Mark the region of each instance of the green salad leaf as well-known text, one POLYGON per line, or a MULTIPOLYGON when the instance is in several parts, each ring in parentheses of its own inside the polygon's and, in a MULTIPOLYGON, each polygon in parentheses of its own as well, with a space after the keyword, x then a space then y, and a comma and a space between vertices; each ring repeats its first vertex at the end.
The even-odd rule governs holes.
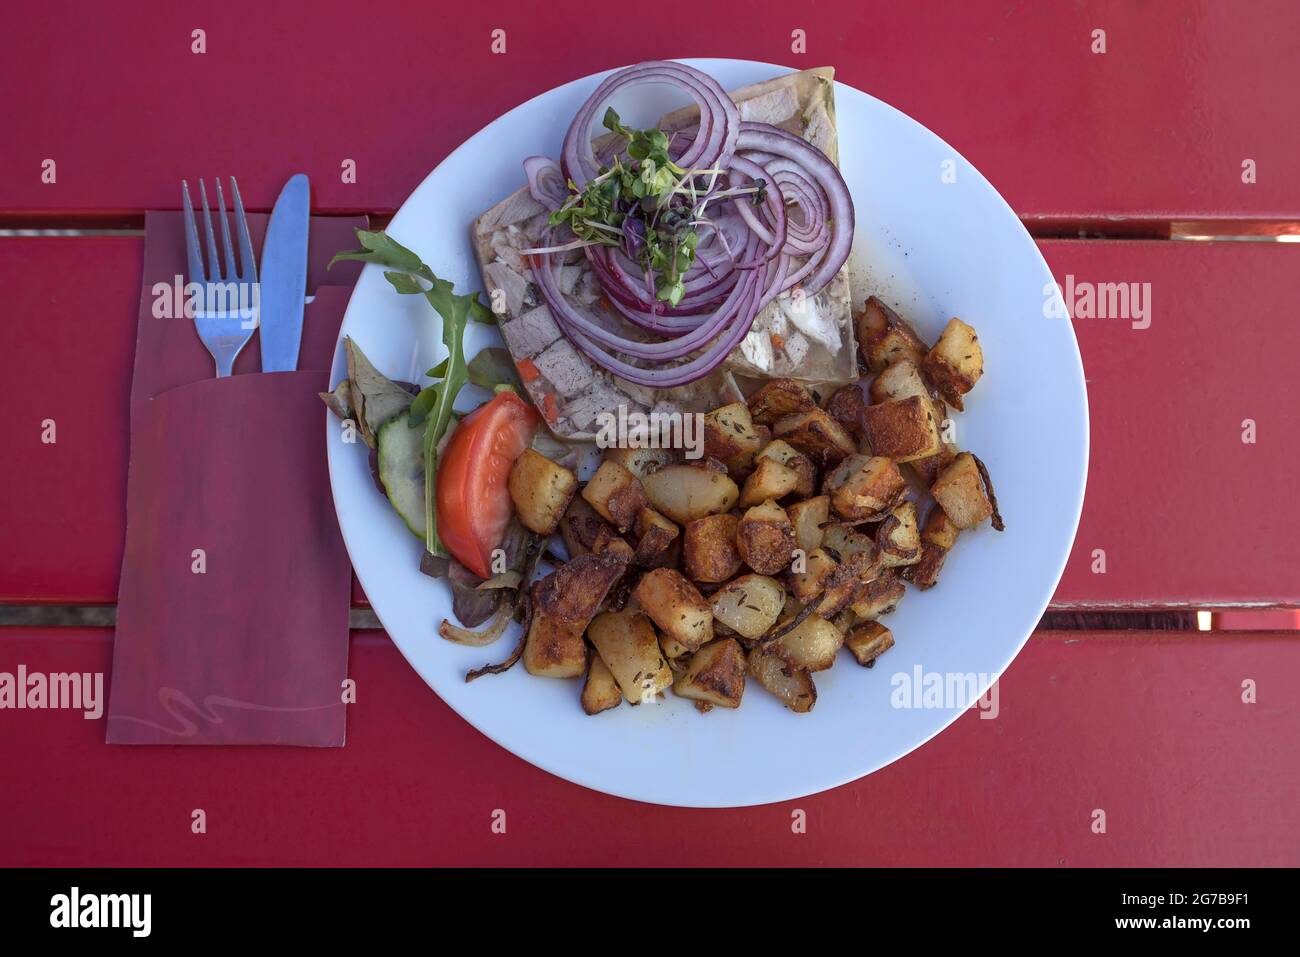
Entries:
POLYGON ((470 369, 464 354, 463 341, 468 322, 493 323, 493 313, 481 302, 478 292, 456 296, 452 282, 438 278, 419 256, 383 232, 357 229, 356 234, 362 249, 338 253, 330 262, 358 261, 385 266, 385 277, 401 295, 422 294, 442 318, 442 341, 448 352, 448 357, 425 374, 440 379, 421 391, 411 404, 408 421, 411 428, 423 427, 422 445, 425 461, 426 548, 434 554, 447 554, 437 535, 436 508, 436 470, 439 445, 456 417, 452 407, 460 390, 470 379, 470 369))
POLYGON ((508 350, 498 347, 487 347, 477 353, 468 365, 468 376, 471 383, 496 392, 507 390, 523 395, 523 388, 513 358, 508 350))

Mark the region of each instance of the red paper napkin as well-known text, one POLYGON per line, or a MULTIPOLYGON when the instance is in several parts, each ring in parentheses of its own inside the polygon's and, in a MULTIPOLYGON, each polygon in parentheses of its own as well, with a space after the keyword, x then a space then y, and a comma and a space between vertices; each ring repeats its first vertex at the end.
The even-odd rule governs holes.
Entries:
MULTIPOLYGON (((120 588, 106 740, 123 744, 270 744, 342 746, 345 735, 350 566, 335 519, 327 473, 323 406, 316 394, 326 389, 339 324, 359 266, 345 263, 326 274, 325 265, 335 252, 356 246, 353 230, 365 219, 312 218, 307 289, 316 298, 306 306, 299 372, 260 374, 259 340, 254 334, 235 363, 235 376, 219 380, 189 318, 166 318, 165 288, 186 272, 183 221, 178 213, 147 214, 145 252, 133 383, 126 542, 120 588)), ((267 217, 249 215, 254 248, 260 249, 267 217)))

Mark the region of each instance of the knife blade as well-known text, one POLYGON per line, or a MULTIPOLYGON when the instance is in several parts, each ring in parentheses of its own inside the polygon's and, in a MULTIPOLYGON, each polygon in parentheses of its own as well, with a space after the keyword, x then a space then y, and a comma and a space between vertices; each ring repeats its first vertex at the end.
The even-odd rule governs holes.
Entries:
POLYGON ((291 177, 280 192, 272 211, 263 243, 260 276, 260 346, 262 372, 293 371, 297 366, 301 339, 306 281, 310 208, 310 189, 307 175, 299 173, 291 177))

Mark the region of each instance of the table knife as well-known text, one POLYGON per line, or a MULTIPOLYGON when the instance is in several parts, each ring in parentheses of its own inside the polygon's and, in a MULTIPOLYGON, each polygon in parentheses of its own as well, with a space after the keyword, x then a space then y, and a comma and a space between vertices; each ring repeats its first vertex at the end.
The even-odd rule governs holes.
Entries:
POLYGON ((302 330, 306 281, 310 208, 310 192, 308 176, 300 173, 291 177, 282 189, 273 208, 263 243, 260 276, 260 332, 261 366, 263 372, 292 371, 297 367, 302 330))

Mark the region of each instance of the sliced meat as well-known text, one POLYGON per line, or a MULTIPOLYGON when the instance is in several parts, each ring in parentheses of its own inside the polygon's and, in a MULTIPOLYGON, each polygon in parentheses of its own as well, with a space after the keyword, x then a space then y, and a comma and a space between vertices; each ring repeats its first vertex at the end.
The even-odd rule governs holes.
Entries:
POLYGON ((517 360, 533 357, 561 338, 561 333, 546 305, 540 305, 509 321, 502 321, 499 326, 507 347, 517 360))
POLYGON ((587 391, 595 380, 595 370, 590 362, 575 349, 567 339, 560 337, 534 358, 535 365, 557 394, 567 399, 587 391))

